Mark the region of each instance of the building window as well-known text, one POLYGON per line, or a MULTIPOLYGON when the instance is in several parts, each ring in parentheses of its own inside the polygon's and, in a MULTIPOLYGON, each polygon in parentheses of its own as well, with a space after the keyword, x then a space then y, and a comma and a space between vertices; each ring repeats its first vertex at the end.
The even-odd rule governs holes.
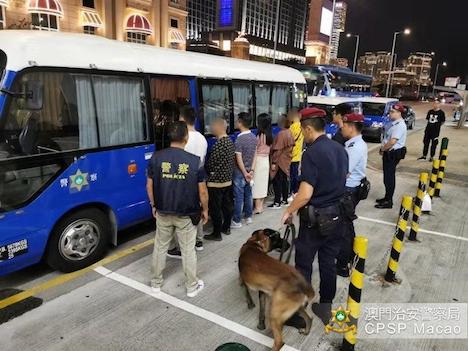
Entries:
POLYGON ((127 42, 143 44, 146 44, 147 42, 147 37, 148 35, 144 33, 134 32, 127 32, 127 42))
POLYGON ((83 0, 82 3, 83 3, 83 7, 94 8, 95 8, 95 1, 93 0, 83 0))
POLYGON ((95 35, 96 33, 96 27, 90 26, 85 26, 83 27, 84 31, 84 35, 85 34, 95 35))
POLYGON ((178 28, 178 20, 176 19, 171 19, 171 27, 174 28, 178 28))
POLYGON ((0 30, 5 28, 6 27, 5 18, 5 8, 4 6, 0 6, 0 30))
POLYGON ((58 31, 59 29, 59 23, 58 18, 57 16, 52 14, 38 13, 33 13, 31 14, 32 20, 32 24, 31 28, 35 30, 39 30, 58 31))

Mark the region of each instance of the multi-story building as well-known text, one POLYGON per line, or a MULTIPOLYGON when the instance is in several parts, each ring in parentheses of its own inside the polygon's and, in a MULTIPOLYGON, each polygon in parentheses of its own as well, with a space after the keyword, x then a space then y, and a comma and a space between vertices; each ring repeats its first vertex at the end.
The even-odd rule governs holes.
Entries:
POLYGON ((199 40, 202 38, 202 34, 212 32, 216 29, 216 17, 217 0, 187 0, 187 9, 188 13, 187 22, 187 39, 192 40, 199 40))
POLYGON ((308 64, 328 64, 330 57, 329 46, 332 33, 333 21, 333 2, 330 0, 312 0, 309 5, 309 9, 307 30, 305 46, 306 48, 306 60, 308 64))
POLYGON ((359 57, 357 67, 357 71, 360 73, 372 76, 374 85, 378 85, 385 84, 389 74, 385 74, 382 72, 388 72, 390 68, 391 62, 391 53, 386 51, 379 51, 377 52, 366 52, 364 56, 359 57))
POLYGON ((415 52, 417 53, 411 53, 406 62, 405 67, 407 71, 415 74, 414 78, 417 85, 428 86, 431 84, 431 79, 432 61, 433 57, 431 53, 415 52))
POLYGON ((345 1, 336 2, 334 11, 332 33, 330 43, 330 59, 335 59, 338 57, 338 53, 341 33, 343 33, 345 30, 347 11, 347 5, 345 1))
POLYGON ((100 35, 112 39, 151 45, 181 49, 185 48, 187 10, 185 0, 0 0, 0 29, 29 29, 85 33, 92 35, 100 35))
POLYGON ((304 45, 308 0, 284 0, 280 1, 248 0, 217 0, 216 30, 209 34, 208 41, 217 42, 221 50, 228 52, 240 33, 250 44, 250 56, 265 57, 270 60, 274 58, 282 61, 295 60, 304 63, 305 50, 304 45), (278 3, 280 3, 278 22, 278 28, 276 28, 278 3), (275 52, 275 34, 277 39, 275 52))

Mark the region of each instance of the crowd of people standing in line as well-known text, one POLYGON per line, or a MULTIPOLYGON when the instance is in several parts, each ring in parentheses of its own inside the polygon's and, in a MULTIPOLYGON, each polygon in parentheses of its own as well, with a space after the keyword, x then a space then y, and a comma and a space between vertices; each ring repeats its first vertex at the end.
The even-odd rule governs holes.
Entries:
MULTIPOLYGON (((166 256, 181 258, 186 281, 187 296, 194 297, 204 288, 204 282, 198 278, 196 250, 203 250, 202 231, 210 216, 213 224, 213 233, 203 236, 205 240, 220 241, 234 230, 253 223, 253 215, 263 213, 270 182, 274 190, 274 201, 267 207, 285 210, 281 222, 286 222, 296 211, 300 216, 299 236, 295 244, 295 267, 303 274, 307 281, 311 281, 313 257, 318 253, 320 276, 320 303, 312 306, 313 312, 326 322, 331 314, 331 304, 336 292, 336 275, 348 276, 352 255, 352 244, 355 234, 354 229, 355 209, 361 198, 366 179, 367 147, 361 136, 365 117, 352 112, 351 106, 341 105, 336 107, 332 117, 340 129, 332 141, 325 135, 326 111, 314 108, 307 108, 300 111, 294 109, 279 118, 279 132, 273 137, 270 115, 260 115, 257 120, 258 130, 256 134, 251 131, 252 117, 247 113, 240 113, 235 123, 239 133, 234 142, 227 134, 227 121, 221 117, 211 121, 210 130, 217 140, 208 155, 206 142, 201 134, 194 130, 196 112, 190 106, 181 110, 180 120, 166 127, 171 146, 154 153, 148 165, 147 191, 157 224, 155 246, 153 254, 151 286, 155 292, 159 292, 163 284, 162 272, 165 266, 166 256)), ((386 127, 382 150, 387 193, 384 202, 376 204, 381 208, 390 208, 394 190, 394 168, 384 166, 390 162, 396 168, 406 137, 406 130, 402 131, 401 105, 397 104, 391 108, 391 121, 386 127)), ((305 322, 296 314, 286 324, 301 328, 305 322)))

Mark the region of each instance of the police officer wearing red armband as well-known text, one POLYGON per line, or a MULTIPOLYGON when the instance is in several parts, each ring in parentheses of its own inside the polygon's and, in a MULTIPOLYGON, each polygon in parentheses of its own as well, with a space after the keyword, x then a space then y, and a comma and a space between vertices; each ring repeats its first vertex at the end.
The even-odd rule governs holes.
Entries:
MULTIPOLYGON (((343 218, 341 206, 341 201, 344 195, 346 179, 348 172, 348 159, 347 154, 343 146, 329 139, 325 133, 326 119, 326 112, 316 108, 308 108, 301 111, 301 126, 305 142, 308 146, 302 156, 299 192, 283 215, 282 222, 287 222, 294 213, 298 212, 300 219, 300 224, 298 238, 295 244, 295 268, 305 276, 306 281, 311 282, 312 272, 312 264, 317 253, 318 257, 320 276, 320 304, 312 304, 312 311, 322 320, 324 324, 328 324, 331 314, 331 305, 336 293, 336 261, 343 239, 343 218)), ((297 314, 285 323, 299 328, 304 327, 304 320, 297 314)))

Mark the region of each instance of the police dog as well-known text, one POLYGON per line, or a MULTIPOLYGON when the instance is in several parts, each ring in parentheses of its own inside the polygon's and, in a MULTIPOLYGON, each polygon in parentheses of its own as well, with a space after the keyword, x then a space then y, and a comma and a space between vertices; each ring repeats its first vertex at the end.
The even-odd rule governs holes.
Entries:
POLYGON ((270 296, 271 300, 270 317, 270 324, 274 338, 273 351, 279 351, 283 345, 282 331, 284 323, 297 311, 306 321, 306 328, 299 331, 304 334, 309 334, 311 327, 312 319, 305 310, 306 303, 311 301, 315 295, 313 288, 308 284, 300 273, 294 268, 269 256, 268 252, 283 248, 283 241, 279 232, 268 229, 255 231, 245 244, 241 247, 239 262, 241 284, 245 289, 249 310, 255 307, 249 289, 259 291, 259 301, 260 305, 258 329, 265 330, 265 307, 266 295, 270 296))

